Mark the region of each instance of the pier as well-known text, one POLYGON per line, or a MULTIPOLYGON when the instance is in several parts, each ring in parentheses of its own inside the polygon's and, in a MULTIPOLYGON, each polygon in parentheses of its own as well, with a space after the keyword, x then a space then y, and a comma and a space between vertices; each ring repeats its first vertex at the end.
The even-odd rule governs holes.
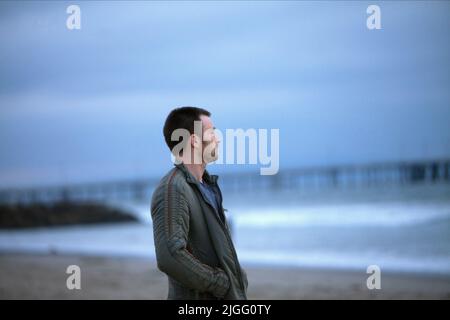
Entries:
MULTIPOLYGON (((242 173, 228 173, 220 175, 219 184, 224 192, 241 192, 247 190, 269 189, 276 191, 303 189, 350 188, 369 188, 373 186, 422 184, 427 183, 450 183, 450 159, 436 159, 438 160, 422 161, 379 163, 360 165, 347 165, 323 167, 311 167, 282 169, 274 176, 260 176, 258 171, 242 173)), ((98 182, 68 185, 0 190, 0 203, 16 204, 25 203, 46 203, 60 201, 100 201, 124 199, 150 202, 152 192, 160 178, 149 178, 144 179, 98 182)))

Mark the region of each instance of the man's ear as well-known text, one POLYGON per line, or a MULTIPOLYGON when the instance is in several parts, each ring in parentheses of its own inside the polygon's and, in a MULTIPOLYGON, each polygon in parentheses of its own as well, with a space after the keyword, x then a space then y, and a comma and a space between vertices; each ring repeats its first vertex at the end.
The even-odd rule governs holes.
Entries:
POLYGON ((199 138, 196 134, 191 134, 190 139, 190 143, 191 147, 195 148, 200 147, 201 142, 199 138))

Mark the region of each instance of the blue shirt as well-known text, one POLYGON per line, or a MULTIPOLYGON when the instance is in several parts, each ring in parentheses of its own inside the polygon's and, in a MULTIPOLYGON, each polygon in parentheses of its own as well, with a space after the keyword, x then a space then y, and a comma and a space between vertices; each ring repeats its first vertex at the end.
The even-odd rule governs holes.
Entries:
POLYGON ((201 191, 204 196, 213 207, 215 208, 218 215, 221 220, 222 220, 220 213, 220 203, 218 197, 214 191, 211 186, 210 186, 206 183, 199 183, 201 191))

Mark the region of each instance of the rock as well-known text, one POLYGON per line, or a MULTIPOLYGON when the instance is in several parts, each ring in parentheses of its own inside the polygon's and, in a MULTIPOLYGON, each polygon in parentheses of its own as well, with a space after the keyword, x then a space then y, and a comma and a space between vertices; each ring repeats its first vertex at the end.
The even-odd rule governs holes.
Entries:
POLYGON ((42 227, 68 225, 101 223, 120 222, 132 222, 137 220, 132 214, 102 204, 92 203, 59 202, 52 204, 33 204, 25 205, 21 204, 15 205, 0 205, 0 229, 42 227))

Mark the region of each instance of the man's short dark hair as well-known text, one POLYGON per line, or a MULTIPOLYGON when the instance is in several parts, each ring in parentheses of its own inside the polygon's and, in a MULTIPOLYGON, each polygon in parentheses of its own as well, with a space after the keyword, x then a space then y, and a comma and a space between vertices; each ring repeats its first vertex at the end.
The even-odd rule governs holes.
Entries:
POLYGON ((172 110, 166 119, 163 130, 163 132, 166 143, 171 151, 180 142, 171 140, 172 133, 177 129, 187 129, 192 135, 194 132, 194 121, 201 121, 200 116, 203 115, 208 116, 212 116, 210 112, 204 109, 190 106, 185 106, 187 107, 182 107, 172 110))

